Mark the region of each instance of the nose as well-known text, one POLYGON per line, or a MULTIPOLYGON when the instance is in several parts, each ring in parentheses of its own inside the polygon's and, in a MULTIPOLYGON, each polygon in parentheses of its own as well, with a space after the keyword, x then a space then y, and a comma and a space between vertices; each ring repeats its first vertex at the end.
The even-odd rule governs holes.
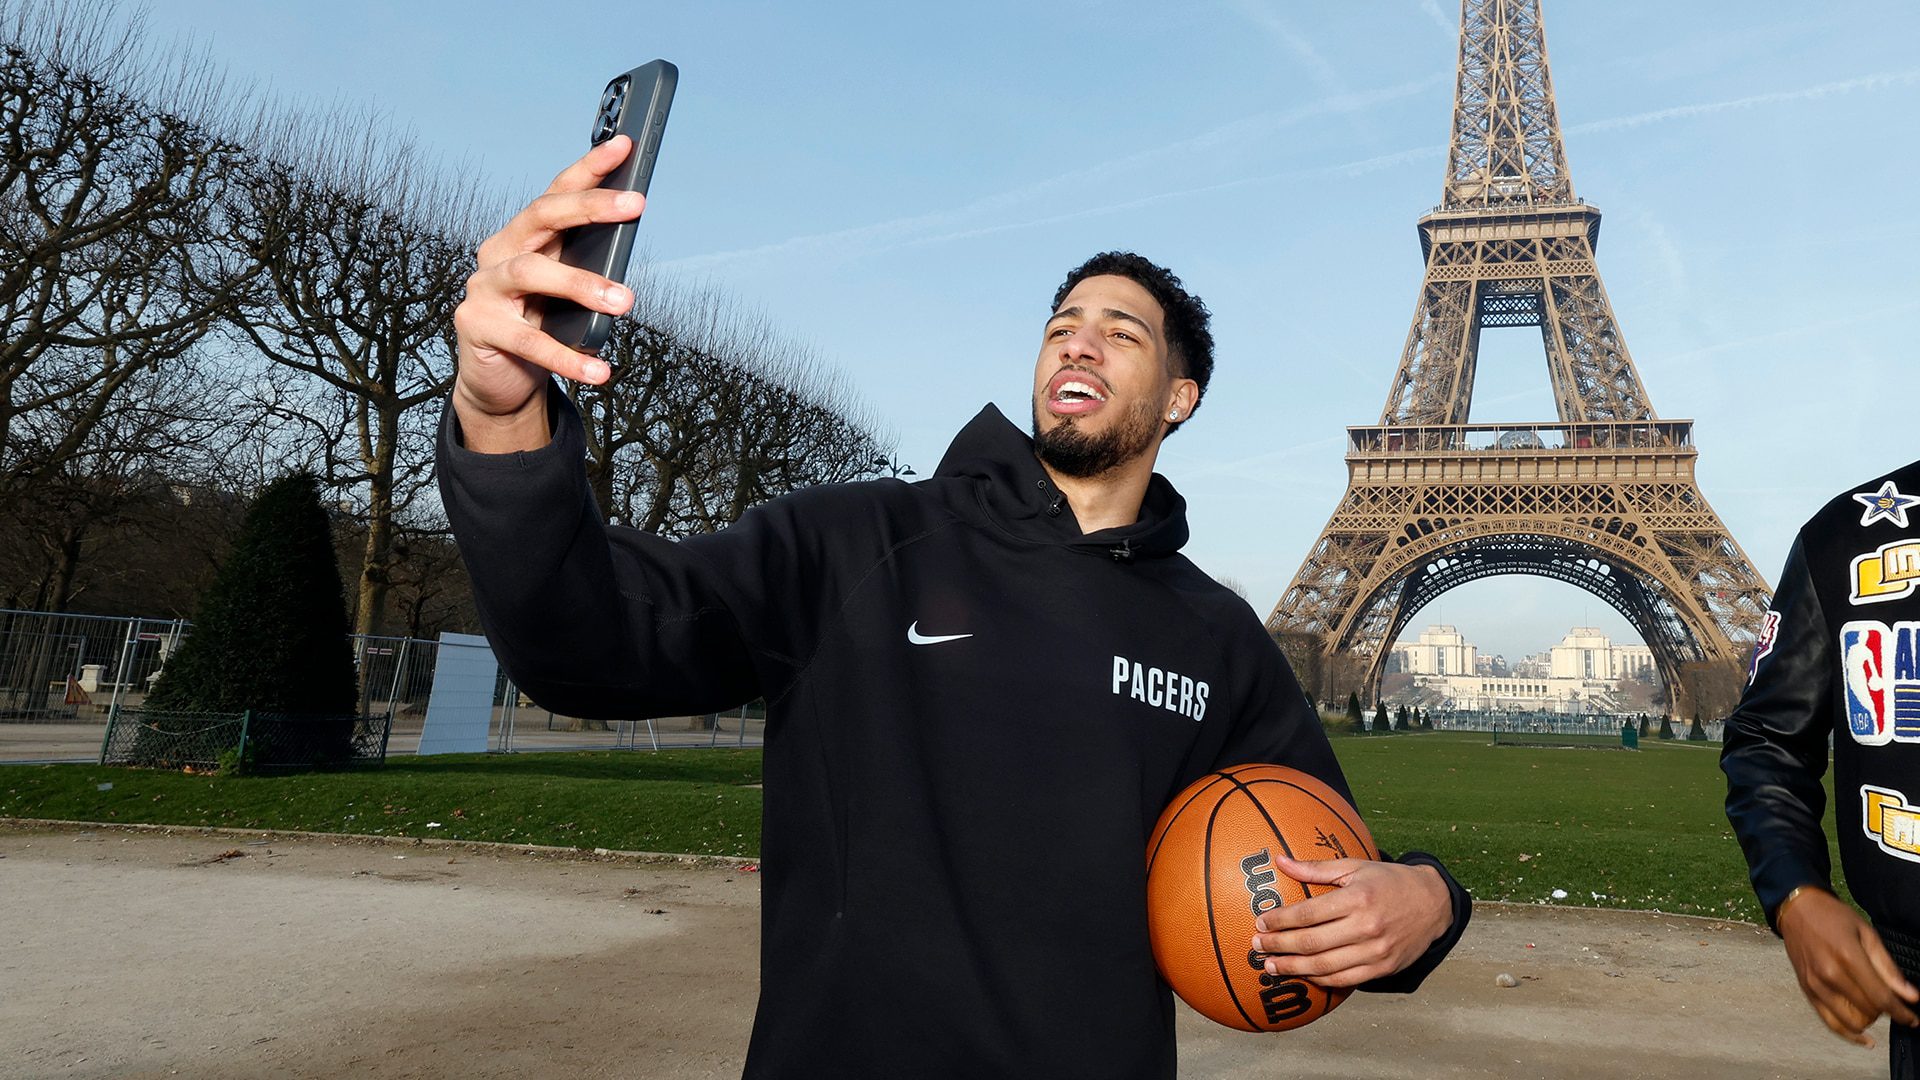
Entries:
POLYGON ((1062 362, 1100 362, 1099 337, 1087 327, 1083 326, 1072 331, 1068 337, 1060 342, 1062 362))

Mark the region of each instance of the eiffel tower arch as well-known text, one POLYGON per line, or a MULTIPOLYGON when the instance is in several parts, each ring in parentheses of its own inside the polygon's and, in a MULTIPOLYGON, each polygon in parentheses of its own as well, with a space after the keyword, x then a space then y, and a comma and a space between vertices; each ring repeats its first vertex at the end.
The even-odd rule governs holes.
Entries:
POLYGON ((1375 699, 1390 645, 1422 607, 1456 586, 1491 576, 1529 573, 1583 588, 1620 612, 1650 646, 1675 713, 1688 716, 1702 696, 1724 700, 1771 601, 1770 589, 1711 508, 1695 479, 1691 420, 1657 418, 1630 357, 1595 264, 1601 212, 1574 196, 1550 79, 1540 0, 1462 0, 1460 51, 1449 156, 1441 204, 1417 222, 1425 268, 1411 328, 1378 423, 1348 428, 1348 489, 1266 624, 1322 698, 1338 699, 1351 688, 1375 699), (1542 423, 1474 424, 1469 419, 1482 328, 1538 327, 1558 418, 1542 423))

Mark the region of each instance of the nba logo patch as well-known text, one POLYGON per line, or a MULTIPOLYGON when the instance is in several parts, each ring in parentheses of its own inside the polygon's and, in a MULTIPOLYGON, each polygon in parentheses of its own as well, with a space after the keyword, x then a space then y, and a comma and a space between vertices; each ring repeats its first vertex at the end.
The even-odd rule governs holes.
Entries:
POLYGON ((1849 735, 1860 745, 1876 746, 1894 742, 1920 742, 1920 622, 1900 622, 1890 625, 1874 621, 1851 621, 1842 626, 1839 643, 1849 735))

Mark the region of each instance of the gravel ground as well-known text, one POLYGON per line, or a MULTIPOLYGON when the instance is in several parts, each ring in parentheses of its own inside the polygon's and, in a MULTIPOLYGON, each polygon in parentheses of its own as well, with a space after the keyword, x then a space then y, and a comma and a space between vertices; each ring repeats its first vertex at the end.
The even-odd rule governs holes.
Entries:
MULTIPOLYGON (((667 1079, 739 1076, 757 986, 758 878, 738 866, 597 858, 461 845, 10 825, 0 829, 0 1077, 200 1078, 361 1077, 643 1077, 667 1079)), ((1859 1050, 1827 1034, 1801 999, 1776 939, 1751 925, 1649 914, 1482 904, 1466 940, 1418 996, 1359 996, 1308 1029, 1266 1037, 1228 1031, 1187 1012, 1180 1019, 1182 1077, 1515 1077, 1731 1080, 1884 1077, 1884 1050, 1859 1050)))

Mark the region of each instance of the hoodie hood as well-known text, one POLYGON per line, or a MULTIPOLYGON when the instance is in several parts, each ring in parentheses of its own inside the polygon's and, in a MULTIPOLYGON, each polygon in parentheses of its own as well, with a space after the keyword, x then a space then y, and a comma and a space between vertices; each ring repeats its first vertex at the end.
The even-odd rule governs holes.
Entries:
POLYGON ((1184 498, 1158 472, 1151 476, 1138 520, 1130 525, 1083 534, 1070 505, 1038 460, 1032 440, 990 403, 958 433, 936 470, 935 477, 963 481, 977 497, 955 508, 966 517, 986 520, 1003 531, 1028 542, 1061 545, 1120 560, 1171 555, 1182 547, 1189 537, 1184 498))

